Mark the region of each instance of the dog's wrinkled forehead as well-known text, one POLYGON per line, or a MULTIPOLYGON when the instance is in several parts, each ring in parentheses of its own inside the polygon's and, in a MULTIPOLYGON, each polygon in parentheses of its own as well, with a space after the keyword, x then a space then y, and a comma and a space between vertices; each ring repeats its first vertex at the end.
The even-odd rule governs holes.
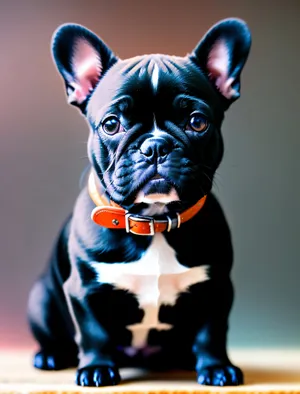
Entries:
POLYGON ((193 102, 201 102, 215 112, 215 116, 220 116, 222 109, 221 101, 209 82, 198 67, 194 65, 192 61, 186 58, 162 55, 145 55, 121 61, 115 64, 100 81, 96 88, 94 93, 90 99, 87 108, 87 117, 94 123, 99 123, 104 114, 117 109, 120 111, 130 105, 135 114, 145 121, 147 117, 153 119, 153 115, 158 119, 166 115, 171 111, 175 111, 183 103, 182 99, 185 98, 185 105, 190 105, 193 109, 193 102))

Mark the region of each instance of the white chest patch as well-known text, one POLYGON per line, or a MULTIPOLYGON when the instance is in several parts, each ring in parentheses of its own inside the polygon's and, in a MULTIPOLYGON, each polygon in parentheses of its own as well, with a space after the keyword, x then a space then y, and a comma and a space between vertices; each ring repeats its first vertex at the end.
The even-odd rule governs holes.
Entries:
POLYGON ((112 264, 93 262, 91 264, 97 274, 99 282, 104 283, 112 284, 119 288, 128 290, 136 296, 140 306, 144 311, 144 317, 141 323, 132 325, 126 328, 131 330, 133 335, 132 346, 135 348, 142 348, 146 346, 148 333, 150 329, 171 329, 170 325, 159 322, 158 317, 160 305, 165 304, 174 305, 176 301, 178 294, 187 290, 191 285, 208 280, 208 266, 204 266, 188 268, 180 264, 176 259, 175 252, 169 245, 162 234, 158 233, 153 237, 153 241, 140 260, 129 263, 116 263, 112 264))

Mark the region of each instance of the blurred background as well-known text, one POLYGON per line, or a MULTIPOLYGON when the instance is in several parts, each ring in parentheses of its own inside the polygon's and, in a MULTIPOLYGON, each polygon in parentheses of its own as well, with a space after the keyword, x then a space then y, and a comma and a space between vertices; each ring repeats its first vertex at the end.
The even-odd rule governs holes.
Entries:
POLYGON ((232 16, 244 19, 252 30, 253 42, 251 52, 242 75, 241 98, 228 110, 223 127, 225 156, 216 178, 215 191, 221 201, 232 230, 235 253, 234 269, 232 273, 235 289, 235 300, 230 319, 229 344, 231 348, 252 347, 269 348, 300 347, 300 241, 299 237, 300 213, 299 152, 300 142, 299 73, 300 51, 300 1, 282 1, 216 1, 118 0, 78 1, 0 0, 0 84, 1 88, 0 201, 1 234, 0 239, 0 348, 32 348, 36 346, 29 332, 26 319, 26 308, 28 293, 34 281, 44 268, 58 229, 72 208, 78 193, 80 175, 88 163, 86 157, 87 124, 77 109, 67 104, 63 83, 54 66, 50 52, 50 42, 53 31, 62 23, 71 22, 83 24, 101 37, 119 57, 124 58, 151 52, 182 56, 191 51, 206 31, 218 20, 232 16))

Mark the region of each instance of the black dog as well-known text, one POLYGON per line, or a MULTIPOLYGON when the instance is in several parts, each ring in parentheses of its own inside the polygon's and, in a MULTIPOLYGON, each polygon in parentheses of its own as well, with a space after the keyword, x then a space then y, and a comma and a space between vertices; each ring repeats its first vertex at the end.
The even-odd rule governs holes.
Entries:
POLYGON ((232 364, 227 355, 226 342, 229 315, 233 299, 233 287, 230 277, 233 255, 230 231, 221 208, 211 191, 214 174, 223 156, 221 129, 224 113, 240 94, 240 76, 251 46, 251 36, 247 25, 239 19, 227 19, 213 26, 192 52, 185 57, 146 55, 122 61, 93 33, 79 25, 63 25, 55 32, 52 47, 54 60, 64 80, 69 102, 79 108, 89 124, 88 153, 91 167, 72 214, 62 228, 46 271, 32 289, 29 299, 29 320, 32 331, 41 348, 34 358, 35 368, 53 370, 78 366, 77 384, 87 386, 115 385, 120 382, 119 367, 136 366, 154 369, 195 369, 199 383, 209 385, 238 385, 243 383, 243 375, 240 369, 232 364))

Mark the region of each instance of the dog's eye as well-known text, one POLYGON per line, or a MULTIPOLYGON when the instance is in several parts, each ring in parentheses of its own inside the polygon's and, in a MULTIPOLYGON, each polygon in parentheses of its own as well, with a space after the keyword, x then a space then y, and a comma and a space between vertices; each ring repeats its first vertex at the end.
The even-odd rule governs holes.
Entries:
POLYGON ((102 123, 102 128, 105 133, 109 135, 113 135, 123 130, 123 129, 119 120, 116 116, 108 116, 102 123))
POLYGON ((208 126, 209 125, 207 120, 202 114, 196 113, 190 116, 189 122, 187 126, 187 129, 197 132, 203 133, 207 130, 208 126))

